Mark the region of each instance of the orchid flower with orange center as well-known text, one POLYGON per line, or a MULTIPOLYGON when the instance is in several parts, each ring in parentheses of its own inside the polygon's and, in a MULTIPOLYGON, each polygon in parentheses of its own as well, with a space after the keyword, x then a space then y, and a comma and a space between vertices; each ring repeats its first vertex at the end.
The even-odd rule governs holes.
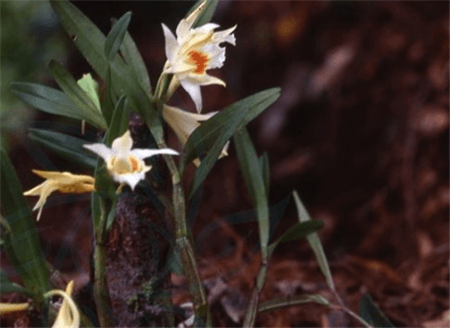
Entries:
POLYGON ((44 206, 50 194, 55 191, 59 191, 62 193, 85 193, 94 191, 95 189, 94 183, 95 181, 93 177, 85 175, 77 175, 67 172, 44 171, 36 170, 32 170, 32 172, 46 179, 48 179, 34 188, 23 193, 26 196, 41 196, 33 209, 34 210, 40 209, 37 216, 37 221, 39 220, 44 206))
POLYGON ((222 67, 225 59, 225 48, 218 45, 225 42, 235 45, 235 36, 231 33, 235 30, 236 26, 226 30, 218 32, 213 32, 219 25, 212 23, 208 23, 197 28, 192 28, 194 23, 206 7, 206 0, 191 14, 185 19, 181 20, 176 29, 176 38, 167 26, 162 24, 163 30, 165 37, 165 49, 167 61, 164 67, 163 73, 173 73, 174 75, 168 94, 171 95, 179 84, 186 90, 193 100, 199 113, 202 111, 202 101, 200 89, 201 85, 219 84, 225 86, 225 82, 215 77, 209 75, 205 72, 209 69, 222 67))
POLYGON ((179 153, 171 149, 135 149, 131 150, 133 142, 129 130, 120 137, 114 140, 111 148, 101 143, 86 145, 83 146, 103 158, 106 163, 107 169, 115 181, 121 183, 121 185, 128 184, 131 188, 133 190, 140 180, 145 179, 145 173, 151 169, 151 166, 147 166, 143 160, 145 158, 160 154, 175 155, 179 153))
MULTIPOLYGON (((164 105, 163 108, 163 118, 173 130, 182 144, 184 146, 192 133, 196 128, 200 126, 201 122, 205 121, 214 116, 218 112, 213 112, 206 114, 197 114, 188 112, 172 106, 164 105)), ((229 144, 228 142, 224 147, 219 158, 223 157, 228 155, 227 151, 229 144)), ((193 163, 199 166, 200 162, 198 159, 195 159, 193 163)))

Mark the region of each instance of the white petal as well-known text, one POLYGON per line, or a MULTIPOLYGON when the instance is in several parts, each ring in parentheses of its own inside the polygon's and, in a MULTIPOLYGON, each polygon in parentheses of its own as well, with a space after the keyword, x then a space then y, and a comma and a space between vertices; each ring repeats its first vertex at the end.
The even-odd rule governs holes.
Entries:
POLYGON ((194 29, 195 32, 209 33, 212 30, 221 26, 215 23, 208 23, 194 29))
POLYGON ((148 158, 149 157, 160 154, 176 155, 180 154, 174 150, 167 148, 163 149, 132 149, 131 154, 140 159, 148 158))
POLYGON ((191 97, 195 104, 198 113, 200 113, 202 109, 202 99, 201 94, 200 87, 199 83, 192 82, 187 79, 182 79, 184 80, 180 80, 180 82, 182 86, 191 97))
POLYGON ((128 130, 120 137, 115 139, 112 143, 112 150, 119 156, 126 156, 127 153, 129 153, 132 147, 133 141, 129 130, 128 130))
POLYGON ((213 38, 214 42, 218 43, 227 42, 233 45, 235 45, 235 40, 236 42, 235 36, 232 34, 231 33, 236 29, 237 25, 235 25, 235 26, 226 30, 221 31, 217 32, 214 33, 213 38))
POLYGON ((131 174, 114 175, 113 177, 115 181, 121 183, 125 183, 129 185, 133 191, 138 183, 140 182, 138 181, 145 179, 145 172, 139 172, 131 174))
POLYGON ((96 144, 83 145, 83 147, 88 149, 95 153, 101 157, 105 160, 108 160, 106 159, 115 153, 109 148, 105 145, 100 143, 96 143, 96 144))
POLYGON ((165 38, 165 51, 167 59, 172 62, 173 58, 176 54, 177 49, 178 45, 177 41, 175 37, 168 27, 166 25, 162 24, 162 26, 165 38))
MULTIPOLYGON (((220 79, 216 77, 205 74, 205 75, 200 78, 202 79, 198 79, 196 82, 197 83, 200 85, 206 85, 217 84, 221 85, 225 87, 226 86, 225 82, 220 79)), ((190 75, 189 78, 190 80, 192 77, 192 75, 190 75)))

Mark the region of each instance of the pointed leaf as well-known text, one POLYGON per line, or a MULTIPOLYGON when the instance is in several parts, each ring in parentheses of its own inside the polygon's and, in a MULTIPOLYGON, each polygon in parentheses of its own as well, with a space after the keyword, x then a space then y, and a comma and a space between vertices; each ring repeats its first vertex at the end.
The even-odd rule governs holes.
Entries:
POLYGON ((217 6, 218 2, 218 0, 198 0, 194 5, 188 12, 186 16, 186 18, 196 9, 204 2, 206 2, 205 7, 206 5, 206 7, 199 16, 195 22, 194 21, 193 28, 198 27, 210 22, 213 16, 217 6))
POLYGON ((289 306, 293 306, 301 304, 313 302, 327 306, 331 304, 326 298, 319 294, 303 294, 305 295, 294 296, 292 297, 280 298, 265 302, 260 304, 258 308, 258 312, 264 312, 284 308, 289 306))
POLYGON ((114 24, 106 38, 104 48, 106 58, 110 61, 114 59, 118 52, 121 46, 129 25, 131 18, 132 12, 127 12, 114 24))
POLYGON ((91 124, 96 125, 96 123, 91 121, 90 116, 83 111, 68 97, 61 91, 42 85, 32 83, 14 82, 11 86, 11 91, 19 97, 23 101, 29 105, 48 113, 76 119, 89 121, 91 124))
POLYGON ((105 137, 106 145, 110 147, 114 139, 118 138, 125 133, 128 129, 128 120, 129 122, 128 114, 129 114, 127 105, 127 97, 124 95, 119 98, 116 107, 114 111, 110 126, 105 137))
POLYGON ((49 68, 53 76, 60 87, 64 92, 83 113, 87 118, 86 120, 95 126, 104 130, 106 129, 106 122, 98 108, 89 95, 78 85, 76 81, 64 67, 53 59, 49 64, 49 68))
POLYGON ((263 179, 267 197, 269 196, 270 180, 270 174, 269 161, 268 154, 265 152, 258 160, 259 164, 259 168, 260 168, 263 179))
POLYGON ((1 169, 0 173, 1 201, 1 207, 11 231, 5 235, 3 248, 14 267, 24 281, 26 287, 32 291, 42 293, 46 292, 49 286, 48 279, 48 271, 45 265, 45 261, 38 236, 35 222, 31 216, 31 212, 23 195, 22 187, 14 168, 5 151, 1 147, 0 152, 0 161, 1 169))
POLYGON ((219 136, 230 128, 230 121, 235 121, 236 117, 240 117, 245 113, 244 119, 234 128, 236 129, 227 134, 233 135, 236 130, 244 126, 260 114, 274 102, 279 96, 280 92, 280 88, 273 88, 255 94, 237 102, 220 111, 199 126, 192 134, 188 140, 183 150, 184 156, 184 164, 189 162, 198 157, 203 157, 203 154, 212 148, 219 136))
POLYGON ((83 147, 83 145, 88 143, 85 140, 57 132, 39 129, 29 129, 29 138, 33 141, 49 149, 62 157, 73 161, 90 168, 95 168, 97 162, 96 158, 83 147))
POLYGON ((280 243, 285 242, 297 240, 307 236, 321 228, 324 222, 315 220, 317 221, 312 221, 297 223, 293 225, 287 230, 286 230, 284 234, 276 240, 276 241, 269 245, 269 254, 271 255, 275 249, 280 243))
POLYGON ((10 293, 12 292, 16 292, 32 296, 33 294, 31 291, 15 283, 10 281, 6 273, 2 270, 0 270, 0 294, 10 293))
POLYGON ((359 315, 363 319, 373 327, 395 327, 386 316, 385 316, 374 302, 369 294, 365 294, 362 298, 360 302, 360 306, 359 315))
POLYGON ((134 77, 143 87, 146 92, 151 95, 151 87, 150 80, 146 66, 142 57, 139 52, 137 47, 135 43, 128 32, 127 32, 120 50, 123 57, 128 66, 133 70, 132 73, 134 77))
MULTIPOLYGON (((190 189, 189 198, 193 198, 192 197, 201 185, 208 174, 213 167, 228 140, 230 139, 233 133, 240 125, 246 114, 243 110, 242 112, 236 112, 234 116, 226 121, 222 127, 221 132, 217 137, 213 146, 209 151, 207 156, 203 158, 200 165, 196 171, 195 176, 190 189)), ((200 147, 204 145, 200 141, 195 145, 199 148, 197 153, 201 153, 200 147)), ((190 139, 195 141, 197 136, 194 131, 190 139)))
POLYGON ((245 127, 243 127, 234 133, 234 140, 236 152, 240 166, 247 188, 256 210, 257 214, 261 251, 261 255, 263 263, 268 260, 267 247, 270 233, 269 216, 267 193, 265 187, 264 180, 260 170, 254 168, 259 168, 258 158, 254 147, 250 137, 245 127))
POLYGON ((100 101, 98 93, 99 91, 98 84, 92 77, 90 73, 86 73, 88 74, 84 74, 82 78, 77 81, 77 83, 90 98, 94 103, 98 111, 101 113, 101 108, 100 101))
MULTIPOLYGON (((77 48, 103 80, 106 80, 107 72, 109 63, 104 53, 105 36, 86 16, 71 3, 66 0, 55 0, 50 2, 61 21, 62 25, 77 48)), ((139 80, 134 77, 133 72, 120 56, 116 56, 110 64, 113 82, 113 86, 117 94, 121 94, 125 93, 131 103, 131 107, 139 113, 149 127, 153 136, 158 142, 163 140, 163 132, 160 115, 156 111, 151 101, 149 91, 144 89, 139 80)))
MULTIPOLYGON (((314 253, 319 266, 326 279, 328 287, 333 290, 335 289, 334 284, 331 273, 326 256, 321 243, 318 233, 315 232, 307 236, 307 240, 314 253)), ((293 190, 293 195, 295 203, 297 210, 298 218, 300 222, 310 222, 311 218, 305 207, 301 201, 298 195, 297 191, 293 190)))

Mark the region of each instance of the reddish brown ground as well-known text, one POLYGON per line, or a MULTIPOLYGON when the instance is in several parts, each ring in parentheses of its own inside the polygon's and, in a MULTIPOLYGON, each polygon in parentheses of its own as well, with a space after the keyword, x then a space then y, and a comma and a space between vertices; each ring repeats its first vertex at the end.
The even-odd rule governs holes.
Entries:
MULTIPOLYGON (((281 98, 249 127, 259 155, 268 151, 271 171, 270 205, 276 207, 278 224, 274 236, 279 235, 297 220, 292 200, 284 210, 284 201, 295 188, 313 217, 325 221, 321 236, 338 292, 348 306, 357 313, 362 294, 369 292, 381 309, 397 327, 437 327, 449 307, 449 131, 448 127, 449 85, 449 7, 447 2, 326 2, 236 1, 220 3, 216 21, 225 29, 237 23, 237 47, 228 46, 225 67, 215 73, 227 82, 227 88, 212 86, 202 88, 205 111, 217 110, 241 98, 270 87, 282 86, 281 98)), ((242 310, 250 294, 259 265, 256 223, 239 223, 237 214, 252 208, 233 149, 229 157, 220 160, 206 181, 198 214, 193 223, 201 275, 207 284, 215 326, 239 326, 232 318, 242 319, 242 310)), ((110 16, 118 17, 127 10, 134 11, 130 30, 143 54, 154 84, 164 62, 163 37, 159 22, 164 21, 173 31, 189 5, 181 3, 125 2, 94 3, 78 2, 77 6, 107 32, 110 16)), ((45 208, 40 226, 43 243, 50 260, 82 285, 89 279, 90 230, 88 202, 45 208)), ((281 245, 271 261, 262 300, 304 293, 319 293, 332 299, 307 243, 302 240, 281 245)), ((257 325, 266 327, 357 326, 349 317, 317 305, 302 305, 258 315, 257 325)), ((16 164, 21 163, 20 172, 25 189, 38 182, 26 172, 37 165, 18 147, 11 155, 16 164)), ((70 67, 77 77, 88 70, 87 64, 74 55, 70 67)), ((186 93, 181 92, 171 101, 175 105, 193 110, 193 105, 186 93)), ((178 304, 188 299, 178 287, 172 296, 178 304)), ((185 280, 173 275, 173 284, 183 288, 185 280)), ((73 169, 66 162, 54 161, 59 169, 73 169)), ((176 148, 176 139, 171 135, 170 143, 176 148)))

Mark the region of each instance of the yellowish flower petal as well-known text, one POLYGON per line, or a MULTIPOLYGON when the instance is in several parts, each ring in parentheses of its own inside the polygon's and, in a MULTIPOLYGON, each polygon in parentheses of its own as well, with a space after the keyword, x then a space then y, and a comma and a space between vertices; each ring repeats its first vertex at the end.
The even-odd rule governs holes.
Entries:
POLYGON ((63 297, 63 301, 62 303, 56 319, 52 327, 55 328, 78 328, 80 325, 80 315, 77 307, 71 296, 73 289, 73 281, 70 281, 66 288, 66 291, 58 290, 51 290, 43 296, 47 297, 57 295, 63 297))
POLYGON ((50 194, 55 191, 59 191, 63 193, 83 193, 95 191, 95 187, 94 185, 95 181, 93 177, 85 175, 77 175, 67 172, 44 171, 38 170, 31 170, 36 174, 48 180, 35 187, 23 193, 26 196, 39 196, 39 199, 32 210, 38 210, 37 221, 39 221, 43 208, 50 194))
POLYGON ((14 304, 6 303, 0 303, 0 315, 3 314, 21 311, 28 309, 29 303, 18 303, 14 304))

